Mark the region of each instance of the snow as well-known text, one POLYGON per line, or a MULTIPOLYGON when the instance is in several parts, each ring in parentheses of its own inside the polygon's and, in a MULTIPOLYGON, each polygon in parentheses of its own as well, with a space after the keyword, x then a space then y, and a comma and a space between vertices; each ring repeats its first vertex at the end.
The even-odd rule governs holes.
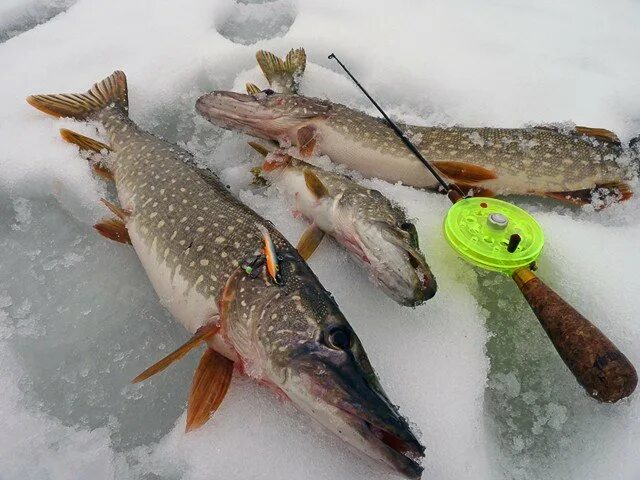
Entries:
MULTIPOLYGON (((92 175, 76 148, 59 140, 58 129, 64 127, 97 137, 95 126, 43 116, 23 102, 27 94, 81 91, 118 68, 129 75, 131 117, 144 128, 191 149, 202 163, 215 169, 241 199, 272 221, 294 242, 304 229, 273 191, 251 188, 248 168, 258 161, 242 135, 218 130, 196 114, 193 105, 199 95, 218 88, 242 90, 246 81, 264 86, 253 57, 260 47, 282 54, 294 47, 305 46, 310 62, 302 82, 303 93, 373 110, 327 55, 334 50, 376 98, 396 117, 411 123, 518 126, 562 121, 614 130, 625 142, 640 132, 640 63, 638 59, 640 3, 620 0, 603 7, 594 0, 526 3, 509 0, 433 0, 419 4, 299 0, 249 3, 226 0, 159 1, 7 0, 0 7, 0 100, 0 388, 0 475, 3 479, 256 478, 396 478, 382 467, 358 456, 269 391, 238 377, 213 421, 194 434, 183 434, 185 400, 198 355, 193 355, 142 385, 130 385, 131 378, 186 339, 186 332, 162 309, 132 250, 98 237, 90 226, 107 212, 97 200, 113 190, 92 175)), ((448 203, 444 197, 374 180, 366 182, 405 206, 417 223, 420 241, 440 287, 437 297, 415 310, 399 307, 375 289, 355 263, 332 242, 323 243, 310 263, 359 334, 390 397, 414 424, 427 448, 424 479, 639 478, 640 402, 637 395, 615 405, 601 405, 587 397, 561 362, 511 280, 466 266, 445 244, 439 228, 448 203)), ((640 207, 638 199, 599 212, 571 209, 549 201, 513 198, 534 213, 545 229, 547 240, 539 274, 610 336, 636 365, 640 365, 639 266, 640 207)))

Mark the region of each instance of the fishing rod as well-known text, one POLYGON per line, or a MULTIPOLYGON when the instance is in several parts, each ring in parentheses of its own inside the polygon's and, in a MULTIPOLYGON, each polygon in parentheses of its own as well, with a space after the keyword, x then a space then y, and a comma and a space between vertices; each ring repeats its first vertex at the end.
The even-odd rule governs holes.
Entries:
POLYGON ((454 251, 466 261, 481 268, 510 276, 518 286, 560 356, 581 386, 594 398, 603 402, 615 402, 630 395, 634 390, 638 381, 636 370, 624 354, 600 330, 535 275, 536 261, 541 254, 544 243, 544 234, 538 222, 526 211, 508 202, 488 197, 465 197, 459 187, 445 180, 397 125, 391 119, 338 58, 333 53, 327 58, 335 60, 382 115, 390 127, 408 148, 426 167, 446 191, 449 198, 453 204, 446 214, 443 227, 445 238, 454 251))
POLYGON ((423 155, 420 151, 397 125, 391 119, 365 89, 350 72, 342 62, 333 53, 328 56, 329 59, 334 59, 354 82, 358 87, 377 109, 397 135, 401 139, 405 145, 425 166, 449 195, 450 192, 456 192, 460 198, 464 197, 464 194, 457 185, 448 183, 423 155))

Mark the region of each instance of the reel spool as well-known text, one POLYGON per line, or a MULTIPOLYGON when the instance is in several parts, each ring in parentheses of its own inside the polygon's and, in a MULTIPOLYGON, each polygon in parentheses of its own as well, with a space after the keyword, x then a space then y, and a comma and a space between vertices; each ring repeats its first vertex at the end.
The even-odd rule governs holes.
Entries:
POLYGON ((444 220, 444 232, 446 240, 454 251, 465 260, 481 268, 502 273, 511 276, 517 270, 530 267, 540 255, 544 244, 544 233, 535 219, 524 210, 510 203, 493 198, 477 197, 470 197, 458 201, 450 208, 444 220))

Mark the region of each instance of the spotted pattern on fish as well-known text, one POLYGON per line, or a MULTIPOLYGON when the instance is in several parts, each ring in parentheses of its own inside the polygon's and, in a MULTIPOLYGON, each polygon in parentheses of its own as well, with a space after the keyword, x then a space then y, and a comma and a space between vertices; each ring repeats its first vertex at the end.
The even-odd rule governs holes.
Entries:
MULTIPOLYGON (((529 193, 545 191, 570 191, 623 180, 628 177, 624 167, 617 161, 624 154, 621 145, 592 138, 575 132, 532 127, 516 129, 499 128, 435 127, 423 127, 399 124, 423 154, 432 162, 462 162, 481 166, 496 172, 498 178, 484 184, 504 193, 529 193), (523 180, 512 190, 507 183, 509 178, 523 180)), ((348 138, 362 148, 364 152, 373 150, 383 157, 401 158, 416 166, 417 170, 409 169, 407 177, 401 172, 380 178, 390 181, 400 180, 409 185, 422 186, 435 186, 434 180, 424 168, 389 127, 385 121, 339 104, 334 105, 324 124, 319 127, 348 138)), ((321 151, 330 155, 331 146, 320 146, 321 151)), ((349 165, 346 161, 336 161, 349 165)))

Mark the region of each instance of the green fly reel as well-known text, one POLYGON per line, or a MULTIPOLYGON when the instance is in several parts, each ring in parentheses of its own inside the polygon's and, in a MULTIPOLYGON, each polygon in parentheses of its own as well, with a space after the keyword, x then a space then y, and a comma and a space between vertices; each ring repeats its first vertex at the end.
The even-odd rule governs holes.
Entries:
POLYGON ((473 264, 488 270, 500 272, 510 276, 517 270, 531 265, 540 255, 544 242, 544 234, 536 220, 524 210, 510 203, 492 198, 478 197, 470 197, 458 201, 449 210, 444 220, 444 234, 451 247, 463 258, 473 264))

